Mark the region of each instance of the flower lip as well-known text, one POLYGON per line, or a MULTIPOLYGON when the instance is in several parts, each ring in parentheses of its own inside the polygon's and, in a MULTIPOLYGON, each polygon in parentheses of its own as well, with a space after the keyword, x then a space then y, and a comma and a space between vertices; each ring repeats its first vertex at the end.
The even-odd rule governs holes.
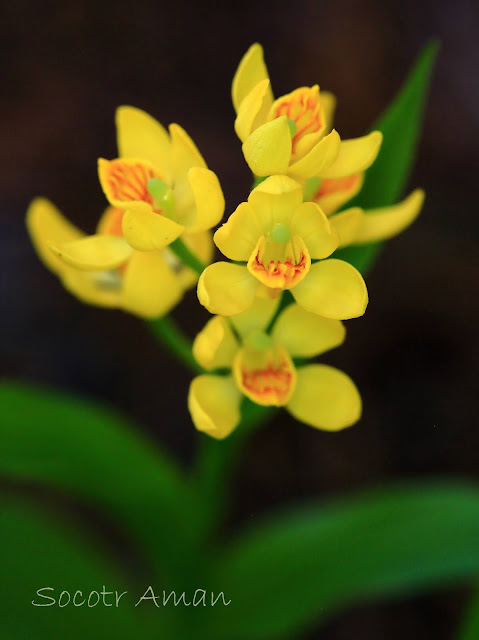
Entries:
POLYGON ((281 346, 273 343, 267 348, 268 341, 262 340, 262 334, 258 333, 252 340, 247 340, 245 346, 238 351, 233 362, 233 372, 237 385, 242 392, 255 403, 266 406, 286 406, 294 391, 296 382, 296 371, 293 363, 287 351, 281 346), (259 348, 251 345, 257 344, 259 348))
POLYGON ((162 212, 161 208, 155 206, 155 199, 147 186, 151 179, 162 180, 161 176, 149 163, 138 160, 123 159, 119 158, 111 161, 101 160, 99 162, 100 181, 107 197, 111 204, 125 210, 131 202, 145 202, 149 204, 154 212, 161 214, 162 212))
POLYGON ((275 234, 271 234, 267 237, 261 236, 248 262, 248 270, 261 282, 267 286, 276 289, 289 289, 297 285, 308 273, 311 263, 310 255, 304 242, 298 235, 281 242, 275 241, 274 237, 285 238, 287 229, 284 225, 277 225, 280 229, 275 227, 272 231, 279 231, 275 234))
POLYGON ((292 140, 292 153, 295 153, 297 143, 306 135, 321 131, 324 127, 320 98, 319 87, 316 85, 312 87, 302 87, 297 89, 291 93, 276 100, 271 109, 271 118, 273 119, 283 115, 287 116, 290 125, 292 140))

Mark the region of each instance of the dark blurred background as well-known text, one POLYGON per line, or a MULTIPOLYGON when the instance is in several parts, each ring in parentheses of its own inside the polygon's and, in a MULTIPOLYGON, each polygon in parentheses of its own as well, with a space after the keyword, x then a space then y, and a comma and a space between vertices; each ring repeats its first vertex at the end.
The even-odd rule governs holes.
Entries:
MULTIPOLYGON (((361 135, 392 99, 421 48, 432 37, 439 37, 442 44, 426 114, 423 137, 409 187, 424 186, 427 196, 424 211, 415 225, 388 245, 368 279, 370 303, 366 316, 348 323, 347 344, 325 360, 351 374, 362 392, 365 413, 359 425, 338 434, 319 433, 282 415, 254 436, 235 475, 233 504, 228 523, 229 531, 273 508, 306 499, 329 497, 396 479, 443 474, 479 478, 479 435, 477 415, 479 288, 479 221, 475 193, 478 178, 479 110, 479 6, 465 0, 292 2, 156 2, 152 0, 104 2, 81 0, 72 3, 20 1, 2 6, 0 53, 0 176, 0 261, 1 267, 0 374, 84 394, 117 405, 188 464, 196 438, 184 405, 189 376, 161 351, 142 322, 123 313, 84 306, 66 292, 37 259, 24 228, 24 214, 30 200, 38 194, 52 199, 77 225, 92 233, 105 203, 96 175, 96 158, 116 156, 114 110, 119 103, 140 106, 165 124, 176 121, 187 129, 223 185, 229 214, 248 192, 251 180, 234 129, 229 87, 238 62, 252 41, 262 42, 276 95, 317 82, 339 98, 335 124, 344 138, 361 135)), ((467 589, 382 605, 361 607, 327 625, 320 637, 331 639, 449 639, 468 594, 467 589)), ((192 337, 208 317, 191 292, 174 315, 192 337)))

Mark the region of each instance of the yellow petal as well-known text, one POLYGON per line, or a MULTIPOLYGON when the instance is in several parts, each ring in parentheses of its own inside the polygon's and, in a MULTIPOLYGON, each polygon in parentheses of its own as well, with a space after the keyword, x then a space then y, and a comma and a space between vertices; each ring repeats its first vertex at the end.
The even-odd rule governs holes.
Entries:
POLYGON ((194 142, 184 129, 179 125, 174 123, 169 126, 172 148, 172 164, 175 181, 182 180, 186 180, 189 170, 193 167, 197 167, 208 168, 202 156, 194 142))
POLYGON ((311 199, 319 205, 326 215, 330 215, 339 209, 349 200, 359 192, 362 187, 364 180, 364 173, 360 173, 342 178, 330 179, 322 179, 318 189, 311 199))
POLYGON ((183 226, 164 216, 154 213, 146 202, 130 203, 131 209, 126 211, 123 217, 122 224, 123 235, 125 239, 131 247, 140 251, 149 251, 161 249, 169 244, 178 238, 184 230, 183 226))
POLYGON ((50 251, 50 246, 53 242, 61 244, 76 240, 84 236, 83 232, 70 223, 53 204, 49 200, 42 198, 36 198, 31 203, 27 211, 26 218, 26 225, 32 242, 40 258, 45 265, 56 274, 63 272, 66 267, 65 263, 50 251))
POLYGON ((280 301, 280 296, 272 298, 268 296, 266 297, 259 297, 257 296, 250 307, 245 311, 230 318, 231 322, 240 336, 245 337, 254 330, 264 331, 269 325, 276 311, 280 301))
POLYGON ((117 140, 119 156, 125 158, 142 158, 150 162, 161 174, 167 183, 171 183, 171 152, 169 136, 163 126, 147 113, 137 108, 130 106, 120 106, 116 111, 117 140))
POLYGON ((331 133, 324 137, 302 158, 290 166, 287 174, 296 179, 303 181, 311 177, 322 175, 326 168, 334 163, 338 155, 341 143, 340 136, 334 128, 331 133))
POLYGON ((240 421, 241 417, 240 409, 241 395, 232 378, 213 375, 202 375, 193 379, 188 396, 188 407, 194 424, 197 429, 217 439, 222 439, 226 437, 233 431, 240 421))
POLYGON ((175 206, 180 216, 190 208, 194 203, 194 196, 193 191, 188 180, 188 174, 191 168, 196 167, 207 168, 206 164, 198 149, 192 140, 183 128, 176 124, 170 124, 169 129, 171 138, 172 150, 171 163, 173 176, 174 186, 175 206))
POLYGON ((169 312, 181 299, 183 291, 178 278, 171 267, 167 263, 160 252, 141 252, 135 251, 129 261, 123 277, 122 308, 136 315, 147 318, 159 317, 169 312))
POLYGON ((274 325, 272 336, 275 341, 283 345, 292 357, 313 357, 330 350, 342 344, 345 338, 345 328, 341 321, 323 317, 307 311, 296 304, 290 304, 281 314, 274 325))
POLYGON ((321 140, 325 137, 325 130, 323 125, 320 130, 312 133, 306 134, 301 137, 295 142, 293 138, 293 148, 290 165, 294 164, 308 154, 316 145, 321 140))
POLYGON ((241 261, 248 261, 254 249, 259 238, 263 233, 252 206, 246 202, 242 202, 230 216, 228 220, 214 233, 214 241, 216 245, 225 256, 232 260, 241 261))
MULTIPOLYGON (((235 111, 238 112, 240 105, 245 98, 258 83, 265 79, 269 79, 268 71, 264 62, 263 53, 263 49, 260 44, 256 43, 251 46, 243 57, 234 76, 232 86, 232 98, 235 111)), ((271 88, 269 88, 266 98, 269 107, 273 103, 273 98, 271 88)))
POLYGON ((81 301, 85 303, 107 308, 121 308, 122 286, 122 277, 117 271, 101 272, 83 271, 70 267, 66 267, 66 270, 62 273, 61 277, 64 287, 81 301))
POLYGON ((89 271, 108 270, 117 268, 125 262, 132 253, 132 249, 124 239, 116 236, 96 234, 66 243, 60 243, 50 244, 51 250, 61 259, 67 264, 78 269, 89 271))
POLYGON ((334 113, 336 105, 336 100, 335 96, 331 93, 327 91, 321 91, 320 96, 323 113, 325 121, 325 128, 327 132, 331 130, 334 118, 334 113))
POLYGON ((379 209, 375 209, 365 212, 362 223, 353 243, 357 244, 380 241, 393 237, 402 231, 407 227, 416 219, 420 212, 424 201, 424 191, 417 189, 401 202, 392 206, 379 209))
POLYGON ((353 381, 344 373, 332 367, 325 365, 313 364, 298 368, 296 389, 287 407, 288 411, 297 419, 311 426, 328 431, 337 431, 352 425, 360 419, 362 410, 362 404, 360 395, 353 381))
POLYGON ((313 264, 306 278, 291 290, 297 302, 308 311, 330 318, 343 320, 361 316, 365 311, 368 300, 366 285, 360 273, 349 263, 335 259, 329 259, 313 264))
POLYGON ((247 309, 253 302, 258 285, 254 277, 250 275, 246 267, 224 262, 218 262, 209 266, 203 271, 198 283, 198 298, 201 304, 207 308, 210 313, 226 316, 235 315, 247 309))
POLYGON ((334 227, 331 226, 326 216, 315 202, 305 202, 296 208, 291 220, 291 233, 296 236, 300 236, 304 242, 309 252, 312 259, 322 259, 331 255, 338 245, 339 239, 334 227))
POLYGON ((270 90, 269 84, 269 79, 265 79, 256 85, 241 103, 235 123, 234 127, 237 134, 241 141, 244 142, 253 130, 259 125, 264 123, 266 115, 266 109, 264 106, 265 98, 270 90))
POLYGON ((231 367, 235 354, 239 348, 239 344, 235 336, 227 319, 216 315, 214 318, 210 319, 194 340, 192 349, 194 357, 197 361, 204 369, 209 370, 225 367, 231 367))
POLYGON ((254 213, 265 235, 271 232, 273 225, 277 223, 289 224, 295 210, 302 202, 303 198, 301 185, 294 180, 286 176, 277 175, 273 175, 262 182, 249 194, 248 201, 254 209, 254 213))
MULTIPOLYGON (((212 260, 214 252, 214 247, 212 234, 209 230, 193 234, 187 233, 182 234, 182 240, 191 251, 206 265, 210 264, 212 260)), ((182 265, 177 256, 166 247, 163 251, 171 265, 175 270, 183 288, 188 289, 197 283, 198 279, 198 273, 192 269, 182 265)))
POLYGON ((343 247, 351 244, 355 242, 357 238, 360 229, 364 223, 365 214, 361 208, 355 207, 334 215, 329 218, 331 225, 337 232, 339 236, 339 247, 343 247))
POLYGON ((225 202, 222 190, 218 179, 214 172, 201 167, 192 167, 188 173, 188 181, 193 193, 195 204, 195 214, 193 219, 190 223, 185 221, 185 225, 190 233, 195 233, 209 229, 217 225, 222 218, 224 212, 225 202))
POLYGON ((375 131, 365 136, 359 138, 342 141, 340 146, 339 153, 333 164, 317 172, 317 174, 324 178, 339 178, 362 172, 372 165, 378 155, 382 140, 382 133, 378 131, 375 131))
POLYGON ((274 174, 283 174, 287 171, 291 156, 292 144, 290 132, 286 116, 282 116, 272 121, 264 124, 260 126, 247 138, 242 147, 245 159, 252 172, 257 176, 266 176, 274 174))

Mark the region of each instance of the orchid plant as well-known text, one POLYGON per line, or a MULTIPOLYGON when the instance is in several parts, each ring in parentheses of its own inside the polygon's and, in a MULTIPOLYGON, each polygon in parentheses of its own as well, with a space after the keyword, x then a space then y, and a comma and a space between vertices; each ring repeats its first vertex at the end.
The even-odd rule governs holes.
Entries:
MULTIPOLYGON (((253 44, 242 58, 231 84, 236 128, 246 163, 252 173, 252 190, 228 217, 220 181, 185 130, 176 123, 166 128, 138 107, 122 106, 116 112, 118 158, 98 161, 99 182, 107 200, 95 233, 89 236, 69 222, 51 201, 38 197, 29 206, 25 223, 39 257, 69 291, 84 303, 123 310, 148 322, 158 340, 193 374, 186 402, 193 426, 201 433, 194 468, 185 470, 116 413, 84 400, 4 381, 0 387, 2 445, 0 468, 5 475, 61 489, 108 515, 134 543, 149 579, 170 589, 225 592, 228 606, 208 608, 202 596, 185 608, 164 609, 161 616, 153 613, 159 606, 152 589, 139 607, 119 607, 115 619, 93 606, 86 614, 71 607, 53 615, 51 609, 32 609, 29 616, 12 596, 2 638, 28 637, 33 623, 36 638, 83 638, 93 624, 98 637, 130 638, 134 635, 174 638, 289 638, 359 600, 411 590, 447 579, 461 580, 478 574, 479 496, 466 485, 387 488, 325 507, 316 505, 277 516, 225 540, 218 533, 228 505, 228 482, 241 448, 255 429, 283 407, 297 420, 318 429, 335 432, 358 423, 362 408, 361 394, 347 374, 314 359, 346 342, 344 321, 364 315, 369 300, 365 279, 382 243, 403 231, 419 216, 425 196, 420 188, 399 201, 417 146, 422 114, 436 46, 426 47, 390 108, 367 135, 344 141, 333 127, 335 97, 317 86, 301 87, 275 100, 261 45, 253 44), (196 287, 198 301, 213 315, 191 342, 168 314, 196 287), (215 245, 226 259, 214 261, 215 245), (460 505, 462 521, 451 516, 460 505)), ((6 569, 33 587, 39 581, 65 587, 76 582, 84 589, 106 584, 135 589, 136 582, 114 560, 97 555, 98 540, 46 522, 45 516, 7 501, 3 513, 5 545, 11 550, 6 569)))

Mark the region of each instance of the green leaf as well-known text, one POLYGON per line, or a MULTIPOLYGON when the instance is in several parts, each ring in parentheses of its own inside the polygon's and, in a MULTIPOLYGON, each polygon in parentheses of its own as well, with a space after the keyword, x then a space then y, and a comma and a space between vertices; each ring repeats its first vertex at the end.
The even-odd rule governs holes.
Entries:
POLYGON ((422 589, 451 585, 479 576, 479 489, 466 484, 435 481, 398 488, 391 487, 340 501, 325 507, 314 507, 276 517, 243 533, 224 554, 215 553, 218 568, 214 583, 214 590, 223 589, 232 603, 226 608, 216 609, 211 616, 210 638, 279 640, 298 633, 310 624, 318 624, 348 606, 367 600, 407 594, 422 589))
POLYGON ((474 595, 466 610, 465 614, 456 634, 455 635, 455 640, 477 640, 479 637, 479 590, 474 595))
POLYGON ((156 445, 144 438, 139 430, 113 411, 94 403, 76 397, 9 383, 0 383, 0 473, 15 478, 34 481, 61 488, 113 515, 150 553, 150 557, 164 569, 182 558, 185 547, 196 542, 191 523, 197 508, 192 495, 178 469, 156 445))
MULTIPOLYGON (((126 640, 137 637, 173 637, 165 632, 166 622, 165 617, 155 615, 154 627, 149 613, 135 608, 136 590, 127 585, 125 577, 111 559, 107 559, 92 542, 50 514, 48 518, 28 505, 2 499, 0 514, 0 539, 2 554, 2 577, 0 589, 0 598, 2 613, 0 617, 0 634, 3 640, 82 640, 93 637, 126 640), (88 606, 88 596, 93 590, 100 594, 100 602, 97 606, 88 606), (62 591, 70 592, 70 605, 59 607, 58 601, 62 591), (115 594, 101 595, 103 587, 108 591, 128 592, 118 600, 118 607, 114 606, 115 594), (72 601, 76 590, 83 591, 83 599, 78 593, 76 602, 86 601, 83 606, 73 606, 72 601), (39 604, 51 604, 51 606, 34 606, 32 602, 39 604), (47 586, 52 590, 37 592, 47 586), (56 604, 44 596, 54 597, 56 604), (103 606, 103 597, 107 603, 112 607, 103 606)), ((97 597, 94 593, 90 599, 90 605, 96 603, 97 597)), ((68 601, 68 595, 64 594, 61 601, 62 606, 68 601)))
MULTIPOLYGON (((431 75, 438 49, 438 43, 433 41, 426 46, 416 62, 398 95, 381 118, 371 129, 380 129, 384 136, 382 145, 378 158, 366 174, 364 184, 359 194, 347 207, 358 206, 367 209, 392 205, 401 195, 407 182, 415 157, 421 130, 424 109, 429 87, 431 75)), ((349 247, 337 251, 333 256, 350 262, 364 274, 371 266, 383 243, 374 243, 367 245, 349 247)))

